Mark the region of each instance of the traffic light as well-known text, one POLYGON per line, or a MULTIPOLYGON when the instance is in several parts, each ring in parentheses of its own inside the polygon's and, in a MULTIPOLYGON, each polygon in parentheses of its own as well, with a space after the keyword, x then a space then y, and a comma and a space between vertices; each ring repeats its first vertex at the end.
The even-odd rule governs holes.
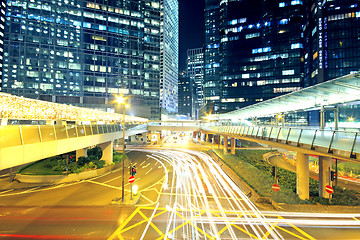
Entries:
POLYGON ((331 181, 334 181, 337 177, 336 172, 334 171, 332 171, 330 172, 331 176, 331 181))
POLYGON ((271 168, 271 175, 274 176, 276 175, 276 168, 277 167, 273 166, 271 168))
POLYGON ((136 170, 136 166, 132 166, 131 169, 131 176, 135 176, 137 172, 136 170))

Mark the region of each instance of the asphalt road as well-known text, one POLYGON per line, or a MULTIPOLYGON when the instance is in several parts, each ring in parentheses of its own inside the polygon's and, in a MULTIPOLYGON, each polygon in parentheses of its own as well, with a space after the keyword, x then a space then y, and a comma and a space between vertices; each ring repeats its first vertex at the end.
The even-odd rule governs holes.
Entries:
MULTIPOLYGON (((163 145, 172 149, 157 148, 131 150, 127 153, 133 164, 137 166, 137 173, 134 185, 138 185, 139 193, 130 200, 130 183, 125 185, 125 203, 120 202, 122 173, 121 169, 102 176, 78 182, 45 187, 36 187, 28 189, 8 190, 0 192, 0 239, 165 239, 356 239, 360 237, 360 214, 318 214, 306 213, 302 215, 295 213, 260 211, 209 156, 199 151, 174 149, 180 148, 180 144, 163 145)), ((128 167, 125 172, 125 180, 129 178, 128 167)))

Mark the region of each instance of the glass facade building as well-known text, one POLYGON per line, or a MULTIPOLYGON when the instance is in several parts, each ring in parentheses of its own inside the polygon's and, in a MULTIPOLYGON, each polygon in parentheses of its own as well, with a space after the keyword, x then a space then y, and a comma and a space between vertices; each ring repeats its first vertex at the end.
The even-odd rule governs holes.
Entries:
POLYGON ((204 21, 205 31, 204 38, 204 83, 203 85, 204 103, 206 103, 206 112, 213 108, 216 112, 219 108, 220 98, 220 94, 221 88, 219 79, 220 59, 219 53, 220 41, 220 34, 219 30, 220 24, 220 0, 205 0, 204 21))
POLYGON ((226 112, 237 109, 287 93, 360 70, 359 40, 360 24, 360 7, 358 1, 335 0, 331 1, 289 0, 274 1, 266 0, 246 0, 240 1, 206 0, 205 10, 204 83, 204 99, 207 111, 226 112))
POLYGON ((163 9, 161 16, 162 27, 161 30, 161 62, 160 85, 160 106, 164 109, 169 113, 178 113, 178 67, 179 45, 179 22, 178 15, 179 11, 178 6, 178 0, 161 0, 163 9))
POLYGON ((179 74, 178 93, 178 113, 181 115, 185 115, 189 117, 192 117, 193 109, 193 101, 194 97, 193 90, 193 85, 191 80, 185 73, 181 73, 179 74))
POLYGON ((360 5, 359 1, 353 0, 346 1, 342 0, 334 1, 307 1, 306 6, 307 17, 304 28, 304 39, 306 48, 305 63, 305 86, 309 86, 355 72, 360 70, 360 5))
MULTIPOLYGON (((2 91, 17 95, 28 97, 87 106, 95 105, 102 106, 112 103, 114 95, 123 94, 129 97, 132 107, 141 106, 146 106, 151 109, 151 118, 160 118, 160 98, 162 87, 163 77, 161 73, 164 66, 162 59, 164 55, 169 54, 167 49, 161 48, 167 33, 162 30, 172 27, 177 32, 177 26, 167 26, 178 22, 163 21, 169 9, 165 7, 169 2, 177 7, 177 1, 157 0, 148 1, 120 0, 97 1, 75 0, 8 0, 6 11, 2 91)), ((172 68, 167 70, 177 75, 177 68, 172 68)), ((177 84, 173 88, 177 91, 177 84)))
POLYGON ((197 118, 198 116, 198 112, 201 108, 203 105, 203 78, 204 76, 203 71, 204 67, 203 52, 203 48, 196 48, 194 49, 188 49, 187 52, 187 62, 186 64, 187 68, 186 72, 188 77, 190 78, 193 85, 194 93, 194 105, 192 111, 192 116, 197 118))

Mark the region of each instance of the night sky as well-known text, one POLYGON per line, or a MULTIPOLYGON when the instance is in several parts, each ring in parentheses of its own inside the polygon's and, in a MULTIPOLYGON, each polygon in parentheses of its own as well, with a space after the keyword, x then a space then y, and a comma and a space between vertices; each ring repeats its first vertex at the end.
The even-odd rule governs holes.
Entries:
POLYGON ((179 0, 179 62, 179 71, 185 70, 186 53, 187 49, 203 47, 204 35, 203 17, 204 9, 204 0, 179 0))

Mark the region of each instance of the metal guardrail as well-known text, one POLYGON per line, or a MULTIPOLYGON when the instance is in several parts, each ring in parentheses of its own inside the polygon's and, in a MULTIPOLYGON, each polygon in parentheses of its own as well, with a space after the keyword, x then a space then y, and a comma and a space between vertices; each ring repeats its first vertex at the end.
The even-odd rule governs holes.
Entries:
POLYGON ((326 148, 328 153, 333 153, 333 150, 345 151, 350 153, 350 158, 356 158, 356 153, 360 153, 360 137, 358 132, 353 132, 337 131, 313 129, 291 128, 280 127, 258 126, 253 127, 249 126, 220 126, 216 127, 209 127, 215 132, 226 134, 230 134, 254 138, 283 143, 299 147, 301 144, 309 145, 311 150, 315 150, 315 147, 319 147, 326 148))
POLYGON ((122 131, 122 124, 93 124, 91 125, 12 125, 0 126, 0 148, 7 147, 18 146, 20 145, 38 143, 52 141, 93 135, 110 133, 122 131))

